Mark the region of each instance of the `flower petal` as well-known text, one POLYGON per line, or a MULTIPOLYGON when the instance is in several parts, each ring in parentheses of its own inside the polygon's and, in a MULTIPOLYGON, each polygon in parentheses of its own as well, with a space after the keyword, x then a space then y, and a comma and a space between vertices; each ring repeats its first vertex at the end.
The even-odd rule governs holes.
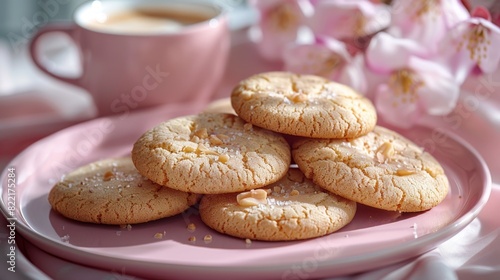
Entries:
POLYGON ((406 68, 400 69, 392 73, 385 83, 378 86, 375 95, 375 103, 379 113, 385 121, 397 126, 408 127, 418 122, 420 117, 425 114, 430 115, 444 115, 449 113, 455 108, 459 95, 459 86, 454 79, 450 70, 433 61, 415 57, 410 57, 406 68))
POLYGON ((463 5, 459 0, 419 0, 415 1, 399 0, 395 0, 393 4, 393 14, 391 26, 392 32, 402 37, 411 39, 428 49, 428 53, 435 53, 441 39, 447 34, 448 30, 458 23, 469 18, 469 14, 463 5))
POLYGON ((258 1, 254 3, 255 7, 259 9, 260 19, 258 25, 258 30, 259 32, 256 40, 258 49, 263 57, 270 60, 280 60, 282 55, 283 50, 288 44, 293 43, 297 40, 297 35, 299 28, 305 21, 304 17, 297 1, 283 0, 274 0, 269 2, 265 1, 258 1))
POLYGON ((315 2, 315 12, 310 21, 310 25, 315 34, 320 35, 329 36, 338 39, 367 36, 381 30, 389 25, 390 21, 390 16, 389 7, 384 4, 375 4, 371 1, 367 0, 324 0, 315 2))
POLYGON ((461 22, 470 18, 470 14, 466 6, 464 6, 463 1, 459 0, 441 0, 441 5, 445 22, 447 29, 451 28, 457 24, 457 23, 461 22))
POLYGON ((458 24, 452 29, 443 41, 442 47, 439 51, 439 56, 443 62, 451 66, 458 82, 462 82, 473 69, 477 65, 482 72, 487 73, 492 73, 498 68, 500 61, 500 52, 494 46, 500 46, 500 28, 492 23, 482 18, 471 18, 458 24))
POLYGON ((383 73, 389 73, 396 69, 404 68, 408 63, 409 57, 417 55, 425 55, 425 50, 419 44, 412 40, 408 39, 394 37, 385 32, 381 32, 372 38, 366 52, 366 62, 370 69, 376 72, 383 73))
POLYGON ((415 124, 421 115, 422 113, 416 103, 408 103, 395 105, 394 100, 394 94, 391 88, 386 84, 381 84, 376 90, 374 103, 380 116, 382 117, 383 121, 395 126, 404 128, 408 128, 415 124))
POLYGON ((500 27, 499 27, 491 22, 483 19, 479 19, 480 23, 489 30, 489 37, 490 43, 487 49, 485 57, 478 66, 479 66, 481 70, 485 73, 491 73, 495 71, 498 67, 500 62, 500 53, 498 47, 500 44, 500 27))
POLYGON ((324 37, 317 38, 316 44, 306 44, 290 46, 285 50, 283 58, 284 64, 284 69, 287 71, 304 74, 311 74, 321 76, 331 80, 339 82, 350 86, 360 93, 366 93, 367 84, 364 72, 364 65, 363 56, 359 55, 352 59, 343 43, 332 38, 324 37))
POLYGON ((290 46, 284 50, 283 56, 284 66, 285 70, 297 73, 306 74, 312 74, 335 80, 346 64, 350 61, 350 57, 345 48, 344 44, 336 40, 329 38, 323 37, 317 39, 315 44, 303 44, 290 46))
POLYGON ((364 62, 363 55, 357 54, 351 61, 351 63, 347 64, 340 73, 340 74, 336 81, 349 86, 359 93, 365 95, 367 92, 368 85, 364 70, 364 62))
POLYGON ((455 80, 450 70, 435 62, 414 57, 411 57, 409 63, 409 68, 419 75, 424 85, 417 90, 418 96, 418 102, 425 111, 427 113, 433 115, 444 115, 450 113, 455 108, 459 95, 460 90, 459 85, 455 80))

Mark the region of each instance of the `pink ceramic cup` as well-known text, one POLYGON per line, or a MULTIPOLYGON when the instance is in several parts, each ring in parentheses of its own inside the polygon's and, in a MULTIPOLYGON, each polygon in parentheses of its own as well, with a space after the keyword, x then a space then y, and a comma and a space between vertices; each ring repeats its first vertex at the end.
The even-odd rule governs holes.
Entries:
POLYGON ((122 0, 120 1, 95 1, 87 3, 76 9, 73 22, 62 24, 51 23, 41 28, 33 38, 30 45, 30 53, 35 64, 44 72, 57 79, 83 88, 91 94, 99 115, 125 114, 132 110, 172 103, 208 102, 222 78, 227 61, 230 40, 226 17, 222 8, 206 1, 184 0, 166 0, 162 1, 144 0, 122 0), (77 46, 82 72, 80 76, 75 78, 63 76, 50 68, 40 50, 43 36, 52 32, 62 32, 67 34, 77 46), (138 9, 150 11, 174 10, 181 14, 188 12, 196 12, 198 16, 206 17, 205 21, 183 26, 169 24, 162 27, 162 17, 155 17, 147 28, 138 28, 134 21, 114 29, 95 25, 96 21, 103 22, 121 12, 134 11, 138 9))

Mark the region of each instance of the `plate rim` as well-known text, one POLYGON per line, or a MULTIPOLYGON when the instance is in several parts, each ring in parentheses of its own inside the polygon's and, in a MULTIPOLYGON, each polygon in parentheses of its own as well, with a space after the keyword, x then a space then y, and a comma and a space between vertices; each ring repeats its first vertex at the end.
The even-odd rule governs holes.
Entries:
MULTIPOLYGON (((329 258, 317 262, 317 270, 324 269, 332 269, 355 260, 361 263, 364 271, 381 266, 380 261, 375 265, 369 266, 382 256, 384 265, 394 263, 393 259, 397 258, 401 261, 417 256, 431 250, 455 235, 475 219, 488 201, 492 189, 491 175, 488 167, 482 157, 472 145, 451 131, 445 130, 445 135, 457 143, 473 156, 481 179, 483 183, 481 195, 470 210, 436 231, 394 246, 382 249, 362 255, 356 255, 343 258, 329 258), (418 253, 413 253, 404 259, 398 257, 412 251, 418 253), (437 244, 423 246, 430 243, 437 244)), ((36 246, 51 254, 80 264, 88 265, 88 259, 103 259, 110 264, 128 264, 132 262, 140 266, 154 268, 158 266, 167 267, 175 267, 175 271, 185 271, 194 269, 213 270, 224 270, 218 272, 252 272, 252 276, 259 273, 281 272, 298 263, 292 262, 280 264, 240 265, 242 264, 218 265, 194 265, 179 263, 152 262, 145 260, 133 260, 115 257, 89 251, 70 245, 62 244, 38 232, 26 223, 22 222, 16 224, 16 229, 36 246), (73 256, 85 257, 84 262, 73 256), (70 252, 70 258, 65 254, 70 252)), ((32 150, 48 142, 62 134, 73 133, 81 127, 90 126, 95 122, 102 121, 102 117, 77 124, 61 130, 35 142, 25 149, 9 162, 0 175, 0 211, 7 219, 11 218, 5 204, 4 197, 4 181, 8 168, 18 161, 32 150)), ((417 127, 431 130, 432 126, 418 125, 417 127)), ((404 130, 396 128, 396 131, 406 137, 404 130)), ((16 203, 16 210, 21 212, 20 205, 16 203)), ((117 120, 117 117, 106 117, 112 120, 117 120)), ((349 272, 351 273, 358 272, 357 270, 349 272)))

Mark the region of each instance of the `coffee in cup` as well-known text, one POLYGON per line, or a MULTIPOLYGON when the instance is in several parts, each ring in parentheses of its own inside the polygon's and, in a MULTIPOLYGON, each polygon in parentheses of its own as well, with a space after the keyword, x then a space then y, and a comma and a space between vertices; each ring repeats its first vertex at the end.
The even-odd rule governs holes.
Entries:
POLYGON ((143 34, 160 33, 177 32, 184 27, 189 25, 201 23, 209 20, 215 16, 213 13, 201 10, 188 10, 177 7, 163 8, 143 8, 137 7, 117 12, 113 12, 106 14, 98 14, 92 19, 88 21, 86 27, 102 32, 125 33, 129 34, 132 33, 143 34))
POLYGON ((145 0, 129 0, 115 1, 90 1, 77 9, 72 22, 63 24, 52 23, 41 28, 31 41, 30 49, 33 60, 40 69, 49 75, 63 81, 86 89, 92 96, 99 115, 126 114, 133 110, 169 103, 209 102, 223 76, 229 51, 229 33, 226 16, 222 8, 210 2, 193 0, 167 0, 163 1, 145 0), (52 71, 44 62, 44 57, 37 52, 40 38, 49 32, 63 32, 73 39, 77 47, 81 62, 82 74, 78 77, 66 77, 52 71))

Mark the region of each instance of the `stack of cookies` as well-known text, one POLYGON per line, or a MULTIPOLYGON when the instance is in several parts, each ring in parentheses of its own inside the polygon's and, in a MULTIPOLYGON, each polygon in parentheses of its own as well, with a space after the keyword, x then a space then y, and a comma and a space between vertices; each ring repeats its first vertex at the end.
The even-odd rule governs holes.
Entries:
POLYGON ((284 72, 270 72, 249 77, 236 86, 231 95, 231 110, 221 107, 213 111, 168 120, 145 132, 134 144, 131 158, 105 160, 77 170, 55 185, 49 196, 49 201, 55 210, 70 218, 87 222, 114 224, 126 224, 142 222, 174 215, 199 202, 200 217, 206 225, 219 232, 240 238, 271 241, 297 240, 318 237, 334 232, 351 222, 355 215, 357 203, 389 211, 412 212, 428 210, 441 202, 448 193, 448 181, 440 164, 430 155, 409 140, 390 130, 377 126, 377 114, 371 102, 348 87, 316 76, 295 74, 284 72), (92 209, 92 214, 80 215, 81 208, 92 209), (90 203, 89 196, 100 196, 90 203), (67 210, 73 206, 80 210, 67 210), (109 196, 110 188, 115 192, 109 196))

